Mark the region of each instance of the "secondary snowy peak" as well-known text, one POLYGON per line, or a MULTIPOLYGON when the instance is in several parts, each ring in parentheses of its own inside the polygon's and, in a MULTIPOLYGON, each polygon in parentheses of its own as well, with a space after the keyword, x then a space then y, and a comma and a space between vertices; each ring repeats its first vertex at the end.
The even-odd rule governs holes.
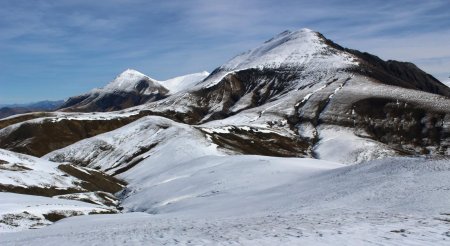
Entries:
POLYGON ((355 64, 352 56, 343 52, 339 52, 327 44, 325 39, 318 33, 306 28, 295 31, 285 31, 270 39, 254 49, 241 54, 232 59, 221 67, 221 69, 234 70, 250 68, 273 67, 299 65, 309 63, 320 60, 322 65, 326 65, 340 68, 355 64))
POLYGON ((131 107, 158 100, 165 98, 169 91, 157 81, 144 74, 132 69, 127 69, 119 75, 112 81, 104 87, 94 89, 88 93, 82 95, 69 98, 61 107, 62 110, 67 111, 96 112, 113 111, 131 107))
POLYGON ((136 91, 140 92, 144 94, 148 94, 165 88, 155 80, 144 74, 138 71, 131 69, 127 69, 119 75, 112 81, 104 87, 99 89, 94 89, 93 92, 113 93, 114 92, 129 92, 136 91))
POLYGON ((209 76, 209 72, 205 71, 197 73, 196 73, 180 76, 164 81, 160 81, 160 82, 165 88, 169 89, 170 93, 173 94, 177 92, 189 89, 196 85, 198 83, 202 81, 207 77, 209 76))

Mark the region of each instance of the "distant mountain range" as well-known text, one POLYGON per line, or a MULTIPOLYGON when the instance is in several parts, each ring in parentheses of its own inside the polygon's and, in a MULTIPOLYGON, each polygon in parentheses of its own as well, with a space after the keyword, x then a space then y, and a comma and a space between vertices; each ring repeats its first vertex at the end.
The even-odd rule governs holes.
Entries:
POLYGON ((43 101, 31 103, 21 104, 4 104, 0 105, 0 118, 4 118, 12 115, 32 112, 43 111, 53 111, 59 108, 64 102, 64 100, 59 100, 57 101, 43 101))

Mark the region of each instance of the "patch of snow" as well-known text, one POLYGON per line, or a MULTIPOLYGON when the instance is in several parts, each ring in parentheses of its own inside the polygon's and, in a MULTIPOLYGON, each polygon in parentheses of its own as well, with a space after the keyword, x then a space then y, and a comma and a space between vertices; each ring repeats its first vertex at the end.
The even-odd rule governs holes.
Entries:
MULTIPOLYGON (((21 231, 30 228, 36 229, 53 223, 43 216, 50 213, 56 213, 67 216, 80 215, 86 215, 90 213, 99 213, 110 211, 106 207, 83 202, 29 195, 25 195, 12 193, 0 192, 0 232, 8 232, 21 231)), ((1 234, 0 238, 2 238, 6 234, 1 234)))
POLYGON ((265 128, 245 126, 222 126, 220 127, 213 128, 211 127, 201 127, 202 130, 208 133, 220 133, 225 134, 232 133, 232 131, 240 130, 245 131, 252 131, 262 133, 271 133, 280 134, 279 132, 265 128))
POLYGON ((76 183, 81 181, 73 177, 65 175, 66 174, 58 169, 59 164, 38 158, 0 149, 0 184, 5 185, 17 186, 26 188, 29 187, 41 187, 65 189, 77 187, 76 183))
POLYGON ((392 150, 383 144, 370 139, 359 137, 354 134, 354 129, 337 126, 327 125, 320 125, 317 129, 319 141, 314 147, 313 150, 319 159, 334 161, 341 163, 352 164, 370 160, 383 158, 398 155, 392 150))

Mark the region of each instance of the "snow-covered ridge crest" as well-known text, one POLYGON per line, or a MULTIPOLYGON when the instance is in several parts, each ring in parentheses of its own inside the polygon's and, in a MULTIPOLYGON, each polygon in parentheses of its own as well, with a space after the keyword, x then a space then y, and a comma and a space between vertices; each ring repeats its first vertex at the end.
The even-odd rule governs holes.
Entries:
POLYGON ((187 90, 193 87, 198 83, 205 79, 205 78, 209 76, 210 72, 204 71, 202 72, 196 73, 180 76, 163 81, 159 81, 165 88, 169 89, 170 93, 175 93, 181 91, 187 90))

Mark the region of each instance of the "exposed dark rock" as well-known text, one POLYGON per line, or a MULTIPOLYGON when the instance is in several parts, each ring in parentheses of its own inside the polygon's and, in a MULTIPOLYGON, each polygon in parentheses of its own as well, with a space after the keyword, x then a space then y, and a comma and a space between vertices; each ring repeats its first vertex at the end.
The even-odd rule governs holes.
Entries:
POLYGON ((68 164, 58 166, 59 169, 72 176, 84 181, 80 186, 89 191, 102 191, 110 193, 115 193, 123 189, 126 184, 125 182, 99 171, 93 170, 84 169, 82 170, 69 164, 68 164))

